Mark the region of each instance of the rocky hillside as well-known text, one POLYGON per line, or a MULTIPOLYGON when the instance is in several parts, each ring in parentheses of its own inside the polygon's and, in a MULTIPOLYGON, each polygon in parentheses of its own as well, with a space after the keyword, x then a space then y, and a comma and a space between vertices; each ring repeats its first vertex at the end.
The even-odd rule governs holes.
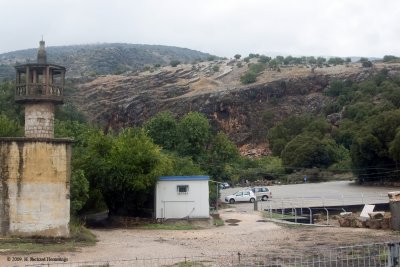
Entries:
MULTIPOLYGON (((172 60, 176 60, 185 63, 190 63, 196 60, 203 60, 209 58, 209 54, 184 48, 156 45, 150 45, 128 44, 114 43, 116 44, 102 44, 46 47, 48 61, 67 67, 67 77, 94 76, 108 74, 124 73, 143 69, 147 66, 152 66, 156 64, 163 65, 169 65, 172 60)), ((37 48, 30 49, 0 54, 0 80, 7 79, 14 79, 15 71, 13 67, 16 63, 23 63, 36 60, 37 52, 37 48)))
POLYGON ((190 111, 197 111, 206 115, 216 129, 225 131, 239 145, 248 150, 255 146, 265 152, 269 151, 266 142, 267 129, 273 126, 275 122, 293 114, 308 113, 321 114, 324 106, 332 100, 323 94, 323 90, 334 80, 347 80, 362 81, 384 67, 392 69, 398 69, 399 65, 391 64, 375 64, 373 68, 364 68, 358 63, 318 68, 313 69, 306 66, 295 66, 281 67, 279 71, 268 69, 264 70, 257 79, 257 82, 250 85, 244 85, 240 83, 240 76, 248 69, 247 64, 243 62, 242 67, 234 60, 221 60, 210 62, 205 62, 194 65, 180 65, 175 68, 171 67, 153 68, 147 71, 133 75, 109 75, 96 78, 89 81, 79 82, 78 89, 71 96, 71 100, 77 103, 90 119, 100 123, 105 127, 117 129, 126 126, 140 125, 158 112, 169 110, 179 117, 190 111))

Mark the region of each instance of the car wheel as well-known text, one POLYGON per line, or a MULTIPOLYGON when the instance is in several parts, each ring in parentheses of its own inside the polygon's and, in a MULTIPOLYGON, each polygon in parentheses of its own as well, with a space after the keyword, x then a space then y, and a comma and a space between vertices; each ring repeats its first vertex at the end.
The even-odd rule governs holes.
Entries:
POLYGON ((263 201, 267 201, 268 200, 268 196, 264 195, 265 196, 262 196, 261 200, 263 201))
POLYGON ((230 205, 231 204, 234 204, 235 202, 235 198, 234 200, 233 198, 229 200, 230 205))
POLYGON ((254 203, 255 201, 254 197, 253 199, 252 197, 250 200, 251 203, 254 203))

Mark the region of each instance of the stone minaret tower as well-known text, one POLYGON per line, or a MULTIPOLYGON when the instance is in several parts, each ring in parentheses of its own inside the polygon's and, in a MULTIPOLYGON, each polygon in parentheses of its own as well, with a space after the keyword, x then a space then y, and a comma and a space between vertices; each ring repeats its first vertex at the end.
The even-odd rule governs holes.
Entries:
POLYGON ((47 63, 44 41, 41 41, 36 63, 28 63, 15 66, 16 74, 15 101, 25 106, 25 137, 0 137, 0 235, 64 237, 69 236, 70 204, 70 188, 72 139, 66 139, 54 138, 54 117, 55 105, 63 103, 65 67, 47 63))
POLYGON ((16 66, 16 82, 15 101, 25 105, 25 137, 54 138, 54 105, 63 103, 63 96, 65 76, 65 67, 47 63, 47 58, 45 48, 45 42, 41 40, 36 63, 30 63, 16 66))

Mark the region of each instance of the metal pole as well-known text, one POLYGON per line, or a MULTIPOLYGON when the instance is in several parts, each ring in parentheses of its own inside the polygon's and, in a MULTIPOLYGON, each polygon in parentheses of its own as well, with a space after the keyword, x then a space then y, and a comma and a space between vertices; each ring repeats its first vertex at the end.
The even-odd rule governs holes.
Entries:
POLYGON ((329 212, 324 206, 324 208, 327 213, 327 225, 329 225, 329 212))
POLYGON ((220 197, 219 194, 219 185, 220 184, 216 183, 216 189, 217 195, 216 202, 216 206, 215 209, 217 213, 218 211, 218 201, 220 197))
POLYGON ((388 257, 389 257, 388 261, 389 261, 388 267, 400 267, 399 259, 400 251, 400 243, 390 243, 388 244, 389 248, 389 253, 388 257))
POLYGON ((311 208, 307 208, 309 209, 310 220, 310 224, 312 224, 312 212, 311 208))

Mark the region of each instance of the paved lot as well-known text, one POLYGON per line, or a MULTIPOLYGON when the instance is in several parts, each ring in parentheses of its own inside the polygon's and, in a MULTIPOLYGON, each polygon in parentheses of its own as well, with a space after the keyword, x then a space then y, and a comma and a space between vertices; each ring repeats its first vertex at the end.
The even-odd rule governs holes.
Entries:
MULTIPOLYGON (((387 193, 391 191, 398 191, 400 188, 392 187, 360 186, 350 181, 337 181, 335 182, 313 183, 285 185, 275 185, 269 187, 272 192, 272 197, 271 201, 263 202, 259 202, 259 208, 268 208, 271 204, 272 208, 289 207, 299 207, 340 205, 359 204, 368 204, 388 202, 388 198, 387 193)), ((235 192, 244 188, 230 188, 219 191, 221 192, 221 200, 224 200, 225 196, 235 193, 235 192)), ((239 203, 234 206, 248 210, 253 208, 253 204, 249 203, 239 203)))

